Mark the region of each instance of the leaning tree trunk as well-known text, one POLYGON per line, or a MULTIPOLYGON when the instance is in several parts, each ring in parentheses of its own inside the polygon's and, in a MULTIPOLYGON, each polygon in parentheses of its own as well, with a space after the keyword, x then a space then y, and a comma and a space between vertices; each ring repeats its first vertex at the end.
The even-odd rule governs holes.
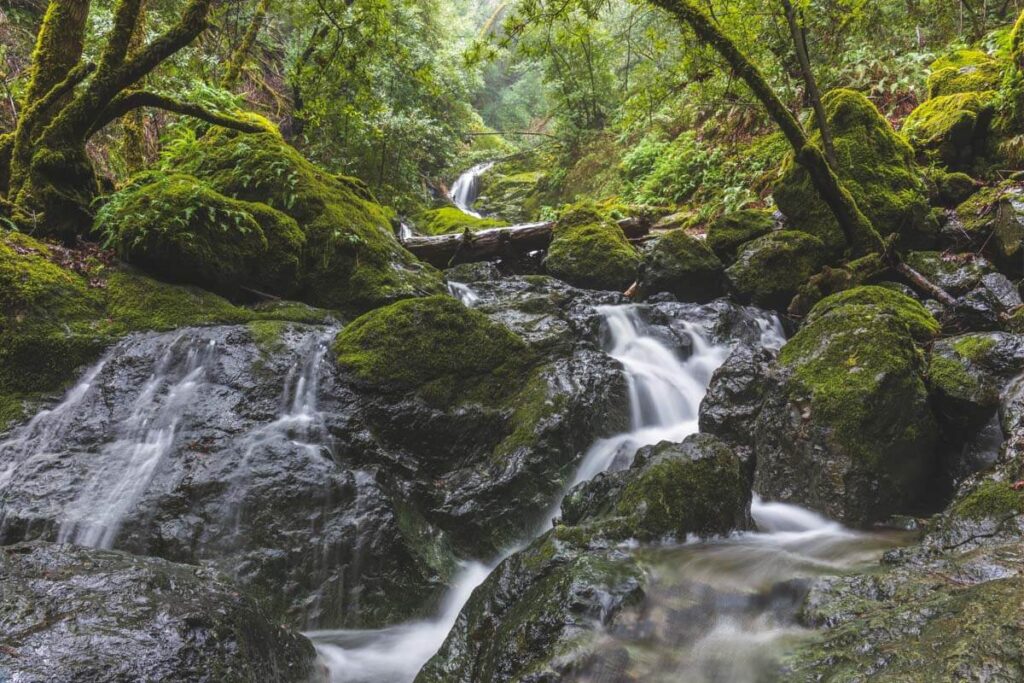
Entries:
POLYGON ((784 10, 800 68, 805 85, 807 96, 811 103, 822 139, 822 143, 827 160, 834 169, 838 167, 836 155, 831 132, 819 89, 810 62, 807 46, 807 34, 800 22, 800 18, 790 0, 782 0, 784 10))
POLYGON ((885 244, 870 222, 859 209, 853 197, 843 186, 820 149, 810 141, 800 123, 780 99, 754 64, 712 21, 704 12, 688 0, 648 0, 651 4, 663 8, 692 29, 700 40, 715 49, 746 84, 779 127, 794 151, 797 162, 806 169, 817 191, 835 216, 847 242, 855 254, 885 251, 885 244))
POLYGON ((232 89, 236 84, 239 78, 266 18, 271 0, 259 0, 255 13, 239 45, 230 58, 226 74, 221 85, 226 89, 232 89))

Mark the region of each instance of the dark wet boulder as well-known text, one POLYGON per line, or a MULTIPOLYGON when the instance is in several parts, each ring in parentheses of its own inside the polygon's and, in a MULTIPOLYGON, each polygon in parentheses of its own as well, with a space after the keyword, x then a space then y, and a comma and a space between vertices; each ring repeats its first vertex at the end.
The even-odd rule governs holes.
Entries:
MULTIPOLYGON (((823 101, 833 136, 838 162, 837 174, 856 201, 859 208, 883 237, 898 233, 900 245, 906 248, 927 248, 934 242, 937 226, 928 204, 927 191, 914 160, 914 151, 864 95, 850 90, 840 89, 825 94, 823 101)), ((843 234, 827 206, 820 198, 807 172, 789 154, 783 166, 783 177, 773 191, 776 204, 794 229, 810 233, 822 240, 827 255, 833 259, 841 255, 847 245, 843 234)), ((820 145, 820 134, 812 125, 811 140, 820 145)))
POLYGON ((997 330, 1007 326, 1013 313, 1021 308, 1022 302, 1017 286, 1002 273, 989 273, 982 277, 978 286, 957 299, 952 311, 946 312, 944 321, 947 327, 964 330, 997 330))
POLYGON ((0 629, 4 640, 0 652, 0 679, 31 683, 49 681, 197 681, 306 682, 314 674, 315 654, 310 641, 273 623, 251 598, 242 595, 233 583, 207 569, 115 552, 33 542, 0 548, 0 629))
POLYGON ((905 255, 905 262, 932 282, 955 297, 963 295, 980 285, 983 276, 995 272, 994 266, 984 258, 971 253, 944 253, 932 251, 928 252, 911 252, 905 255))
POLYGON ((626 238, 621 228, 592 207, 578 206, 564 213, 555 224, 553 236, 544 264, 547 272, 573 286, 604 290, 625 291, 636 279, 640 256, 626 238))
POLYGON ((766 395, 773 370, 775 353, 762 349, 753 349, 741 344, 736 348, 723 365, 716 370, 700 408, 699 422, 701 432, 716 436, 730 446, 740 459, 745 474, 749 480, 753 481, 755 462, 755 450, 754 427, 766 395))
POLYGON ((741 246, 772 231, 775 227, 776 222, 773 213, 768 211, 750 209, 725 214, 715 220, 708 229, 707 238, 707 245, 723 262, 730 263, 734 260, 741 246))
POLYGON ((440 651, 429 661, 416 678, 417 683, 470 683, 478 681, 557 681, 579 670, 600 651, 599 630, 609 625, 622 610, 643 600, 643 572, 626 551, 602 546, 588 547, 565 527, 557 527, 502 562, 474 592, 460 614, 440 651))
POLYGON ((788 230, 770 233, 747 243, 741 248, 735 261, 725 272, 729 288, 739 300, 767 308, 785 309, 796 294, 799 288, 827 264, 826 247, 819 238, 804 232, 788 230))
POLYGON ((663 292, 672 293, 679 301, 703 303, 722 295, 723 291, 722 263, 706 243, 689 235, 683 230, 674 230, 659 238, 644 258, 641 285, 645 294, 651 295, 663 292))
POLYGON ((945 422, 955 425, 957 430, 972 432, 983 426, 994 414, 1000 403, 1000 395, 1006 383, 1024 369, 1024 337, 1000 332, 987 333, 973 333, 941 340, 933 346, 928 369, 928 380, 938 413, 945 422))
POLYGON ((924 380, 925 362, 916 341, 936 333, 938 325, 919 303, 892 290, 876 287, 861 287, 826 298, 813 309, 804 327, 784 346, 779 356, 779 380, 771 387, 757 420, 755 489, 767 498, 805 505, 851 525, 862 526, 908 511, 927 494, 927 481, 933 467, 937 431, 924 380))
POLYGON ((983 189, 958 206, 956 212, 959 219, 958 226, 975 249, 985 248, 986 252, 999 267, 1010 274, 1021 273, 1021 247, 1024 242, 1024 187, 1014 182, 1008 182, 983 189))

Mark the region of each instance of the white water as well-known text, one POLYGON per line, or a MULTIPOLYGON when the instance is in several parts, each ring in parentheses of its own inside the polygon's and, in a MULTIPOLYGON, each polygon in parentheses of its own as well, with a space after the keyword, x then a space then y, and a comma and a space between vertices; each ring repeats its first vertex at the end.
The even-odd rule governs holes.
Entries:
MULTIPOLYGON (((673 351, 648 334, 635 306, 607 306, 599 309, 609 332, 608 353, 622 364, 628 382, 631 411, 631 430, 627 433, 595 443, 584 457, 578 473, 566 490, 608 468, 619 459, 627 466, 639 448, 665 440, 680 441, 697 430, 699 406, 714 372, 727 358, 730 347, 711 344, 697 324, 686 327, 693 344, 692 355, 681 362, 673 351)), ((477 563, 471 565, 456 578, 438 618, 376 630, 319 631, 306 634, 312 639, 333 683, 404 683, 412 680, 426 662, 441 646, 473 591, 499 562, 519 548, 512 548, 488 566, 477 563)), ((558 509, 556 505, 538 534, 546 531, 558 509)))
POLYGON ((479 295, 470 287, 463 283, 448 281, 447 286, 448 290, 451 295, 456 298, 466 306, 471 307, 479 301, 479 295))
POLYGON ((134 508, 175 443, 179 427, 191 404, 204 388, 207 367, 215 357, 215 342, 179 337, 164 353, 146 384, 136 399, 129 415, 118 427, 118 435, 115 441, 103 447, 93 460, 95 464, 87 482, 77 498, 67 509, 58 534, 58 542, 105 548, 112 548, 124 516, 134 508))
POLYGON ((477 218, 481 218, 480 214, 471 209, 479 194, 480 177, 494 166, 494 162, 484 162, 473 167, 461 175, 453 184, 450 191, 450 196, 455 206, 465 213, 477 218))

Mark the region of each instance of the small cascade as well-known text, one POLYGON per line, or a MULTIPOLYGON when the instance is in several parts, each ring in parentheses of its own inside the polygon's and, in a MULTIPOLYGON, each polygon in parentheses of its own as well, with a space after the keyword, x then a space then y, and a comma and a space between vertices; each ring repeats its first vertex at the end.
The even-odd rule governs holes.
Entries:
POLYGON ((413 237, 414 235, 412 228, 404 222, 399 223, 398 235, 400 242, 404 242, 413 237))
POLYGON ((476 218, 481 218, 481 215, 470 208, 479 196, 480 177, 494 166, 494 162, 484 162, 473 167, 461 175, 453 184, 450 191, 450 196, 455 206, 465 213, 476 218))
MULTIPOLYGON (((632 427, 630 432, 597 442, 586 454, 576 477, 564 491, 621 461, 627 467, 638 448, 665 440, 680 441, 697 430, 699 406, 714 372, 728 357, 730 347, 711 343, 699 325, 689 324, 686 329, 692 341, 692 354, 682 362, 674 351, 650 335, 637 306, 606 306, 598 309, 610 334, 606 352, 621 362, 629 385, 632 427)), ((520 548, 514 546, 489 566, 474 563, 456 578, 438 618, 377 630, 308 632, 316 646, 322 663, 330 672, 332 683, 395 683, 412 681, 419 670, 443 643, 456 618, 474 590, 500 561, 520 548)), ((546 531, 557 511, 557 504, 537 533, 546 531)))
POLYGON ((463 303, 466 307, 471 307, 476 304, 480 297, 474 290, 467 285, 463 283, 448 281, 447 286, 449 293, 463 303))
POLYGON ((90 477, 77 499, 67 509, 58 536, 58 541, 102 548, 112 548, 124 516, 131 511, 146 490, 164 459, 174 446, 178 429, 191 404, 204 389, 207 367, 216 357, 216 343, 212 340, 194 339, 183 335, 170 345, 158 362, 152 375, 135 400, 128 418, 118 426, 118 437, 97 455, 90 477))

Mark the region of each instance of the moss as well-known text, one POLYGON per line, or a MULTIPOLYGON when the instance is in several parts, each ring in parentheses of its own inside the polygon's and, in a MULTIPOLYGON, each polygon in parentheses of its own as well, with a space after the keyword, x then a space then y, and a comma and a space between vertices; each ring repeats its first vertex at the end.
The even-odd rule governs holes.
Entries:
POLYGON ((922 376, 923 358, 910 333, 910 326, 917 326, 919 334, 933 329, 934 322, 922 317, 907 297, 883 288, 859 288, 828 297, 813 309, 806 325, 783 347, 779 357, 780 364, 793 370, 790 394, 798 403, 809 399, 813 420, 827 429, 838 447, 875 470, 876 475, 904 483, 922 474, 912 468, 921 458, 902 458, 907 453, 918 454, 925 448, 932 419, 926 410, 927 396, 922 376), (895 307, 887 304, 892 296, 903 302, 895 307), (868 303, 877 296, 882 303, 868 303))
POLYGON ((973 243, 979 247, 986 246, 990 254, 1001 266, 1017 264, 1024 239, 1024 188, 1013 182, 1007 182, 1000 185, 983 189, 961 204, 957 209, 963 231, 973 243))
POLYGON ((105 291, 108 314, 116 331, 152 330, 166 331, 188 326, 197 326, 215 324, 234 324, 247 322, 254 317, 250 311, 236 306, 216 295, 197 288, 166 284, 138 274, 129 272, 116 272, 109 277, 105 291))
POLYGON ((260 320, 249 322, 248 328, 253 340, 263 355, 271 356, 284 349, 283 336, 293 324, 285 321, 275 320, 260 320))
POLYGON ((774 218, 771 212, 762 210, 743 210, 726 214, 715 220, 708 229, 707 238, 708 247, 723 261, 730 262, 735 259, 738 249, 744 244, 772 231, 775 223, 774 218))
POLYGON ((933 315, 917 301, 897 291, 886 287, 869 285, 857 287, 831 295, 820 301, 813 309, 806 322, 809 326, 818 318, 838 309, 854 306, 870 306, 877 312, 890 315, 902 322, 918 342, 928 342, 940 332, 940 325, 933 315))
POLYGON ((967 174, 960 172, 950 172, 936 166, 930 166, 923 169, 924 176, 929 185, 930 197, 932 203, 938 206, 950 208, 958 205, 965 201, 978 190, 978 184, 967 174))
POLYGON ((558 393, 552 396, 542 368, 533 372, 522 384, 522 388, 511 403, 512 413, 509 421, 511 432, 496 448, 493 453, 494 460, 503 460, 520 448, 535 443, 537 430, 549 416, 556 415, 563 411, 568 400, 564 394, 558 393))
POLYGON ((975 520, 1006 517, 1020 514, 1024 514, 1024 492, 1014 490, 1010 482, 986 480, 965 497, 954 504, 951 511, 955 516, 975 520))
POLYGON ((170 162, 177 172, 194 176, 222 195, 250 203, 260 203, 293 219, 305 237, 297 298, 317 306, 358 313, 402 298, 442 292, 440 273, 416 260, 395 238, 388 211, 374 201, 366 186, 356 179, 329 174, 312 164, 273 133, 243 135, 232 131, 216 130, 207 134, 181 158, 170 162))
MULTIPOLYGON (((824 96, 823 101, 834 138, 839 178, 854 197, 859 208, 883 237, 897 233, 903 246, 911 247, 931 244, 938 229, 928 207, 926 188, 916 167, 913 149, 901 138, 867 98, 851 90, 834 90, 824 96)), ((844 236, 827 205, 821 200, 807 172, 797 164, 791 153, 783 164, 782 177, 774 192, 776 204, 795 229, 811 233, 823 241, 830 259, 839 256, 846 247, 844 236)), ((811 127, 811 140, 820 146, 820 132, 811 127)))
POLYGON ((990 127, 995 110, 996 93, 992 91, 945 95, 928 100, 916 108, 905 120, 902 130, 904 137, 923 158, 940 162, 951 168, 968 168, 975 158, 986 154, 990 127))
POLYGON ((574 286, 597 289, 624 290, 636 279, 640 256, 628 241, 620 227, 605 219, 592 207, 578 207, 564 213, 555 225, 553 238, 544 265, 550 274, 574 286))
POLYGON ((826 264, 826 248, 820 239, 806 233, 797 231, 781 231, 768 234, 749 242, 740 250, 736 262, 725 271, 730 286, 738 297, 764 307, 781 309, 786 307, 802 285, 818 272, 826 264))
POLYGON ((498 219, 482 218, 476 218, 455 207, 443 207, 443 208, 427 211, 418 216, 416 224, 419 230, 428 235, 438 235, 454 233, 461 233, 468 229, 473 232, 498 227, 507 227, 507 223, 498 219))
POLYGON ((537 218, 541 202, 540 189, 548 176, 545 172, 536 170, 523 170, 512 165, 499 163, 493 170, 483 176, 481 180, 480 196, 475 205, 488 214, 501 217, 508 220, 518 222, 526 222, 537 218))
POLYGON ((960 49, 941 57, 930 65, 931 73, 927 80, 928 97, 933 98, 950 95, 972 92, 982 92, 998 89, 1003 78, 1004 66, 984 52, 976 49, 960 49))
POLYGON ((962 362, 950 357, 938 355, 933 355, 929 363, 928 374, 929 384, 936 390, 946 397, 966 399, 977 396, 985 391, 985 387, 979 382, 976 376, 969 373, 962 362))
POLYGON ((402 301, 366 314, 346 326, 337 337, 333 348, 340 366, 352 373, 359 381, 395 393, 414 391, 434 406, 444 407, 467 402, 476 402, 492 405, 507 397, 520 385, 521 379, 533 362, 532 354, 521 340, 500 324, 491 321, 481 313, 467 308, 451 297, 439 295, 426 298, 402 301))
POLYGON ((656 446, 637 476, 627 484, 617 503, 617 514, 629 520, 630 535, 642 540, 652 540, 668 536, 682 538, 689 534, 704 536, 729 533, 737 528, 747 502, 747 484, 737 457, 725 444, 707 435, 699 435, 681 445, 663 443, 656 446))
POLYGON ((669 292, 682 301, 705 302, 723 294, 723 265, 719 259, 704 242, 690 236, 683 230, 674 230, 659 238, 644 260, 642 283, 646 294, 669 292))
POLYGON ((996 345, 996 339, 990 336, 984 335, 966 335, 954 343, 953 347, 958 354, 967 359, 976 362, 982 361, 985 357, 996 345))

